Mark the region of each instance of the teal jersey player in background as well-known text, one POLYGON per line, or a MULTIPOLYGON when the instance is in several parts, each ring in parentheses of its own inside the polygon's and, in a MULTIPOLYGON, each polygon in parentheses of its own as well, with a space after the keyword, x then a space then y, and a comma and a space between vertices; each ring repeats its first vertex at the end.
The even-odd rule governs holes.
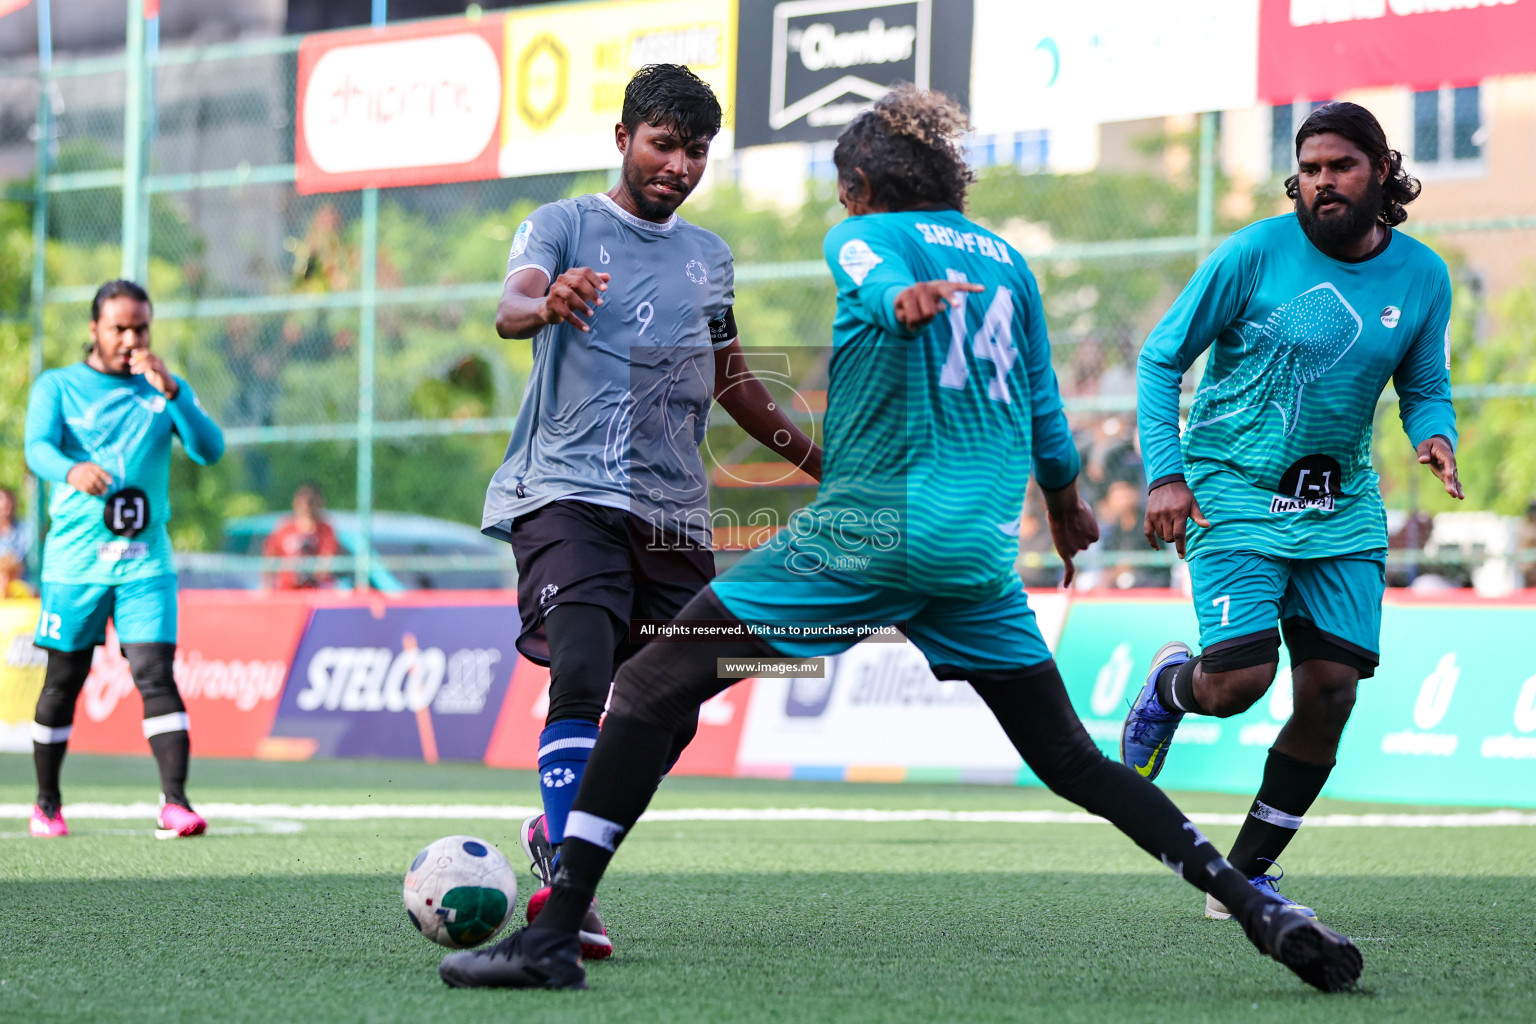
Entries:
POLYGON ((1155 786, 1100 754, 1075 714, 1012 566, 1017 525, 1031 468, 1044 486, 1051 530, 1071 576, 1072 557, 1097 537, 1097 524, 1076 489, 1077 464, 1053 372, 1039 294, 1018 253, 961 214, 971 176, 959 146, 966 118, 947 97, 902 86, 846 127, 834 151, 841 200, 851 216, 828 236, 826 251, 838 288, 821 489, 811 507, 693 598, 674 622, 677 640, 652 642, 619 669, 609 712, 569 815, 561 864, 546 904, 530 924, 490 948, 447 955, 439 974, 455 987, 585 988, 578 932, 609 860, 648 804, 675 731, 702 703, 751 670, 732 674, 728 662, 843 650, 872 629, 901 628, 941 677, 967 681, 981 696, 1032 770, 1056 792, 1107 818, 1188 881, 1231 902, 1255 944, 1325 991, 1351 986, 1360 975, 1361 955, 1348 939, 1258 895, 1155 786))
POLYGON ((110 619, 144 702, 144 732, 158 763, 162 788, 158 832, 164 838, 202 834, 207 823, 191 808, 184 789, 189 755, 188 717, 172 676, 177 620, 176 579, 168 530, 171 439, 178 436, 190 458, 204 466, 219 460, 224 446, 222 434, 185 381, 172 375, 150 347, 151 302, 145 290, 130 281, 112 281, 100 287, 93 301, 89 327, 91 343, 83 363, 44 372, 32 388, 26 423, 26 459, 31 470, 51 487, 50 528, 43 550, 41 608, 35 643, 48 651, 48 663, 32 726, 39 793, 30 824, 32 836, 66 836, 59 780, 78 697, 110 619))
MULTIPOLYGON (((1138 420, 1149 488, 1146 529, 1149 542, 1170 541, 1188 559, 1203 654, 1175 641, 1162 647, 1122 732, 1121 760, 1149 778, 1157 776, 1184 713, 1226 717, 1241 713, 1262 697, 1275 679, 1282 629, 1292 668, 1294 710, 1268 755, 1262 785, 1229 856, 1269 898, 1311 912, 1280 895, 1270 871, 1326 782, 1361 679, 1377 666, 1387 538, 1382 500, 1370 454, 1376 404, 1389 380, 1394 384, 1407 437, 1453 497, 1462 498, 1454 452, 1456 428, 1449 378, 1450 281, 1444 262, 1424 245, 1394 230, 1420 191, 1370 112, 1344 101, 1314 110, 1296 134, 1298 173, 1286 182, 1296 213, 1263 220, 1233 235, 1205 262, 1147 340, 1138 363, 1138 420), (1180 440, 1178 416, 1181 377, 1208 348, 1211 353, 1180 440)), ((1225 920, 1230 909, 1208 896, 1206 916, 1225 920)))

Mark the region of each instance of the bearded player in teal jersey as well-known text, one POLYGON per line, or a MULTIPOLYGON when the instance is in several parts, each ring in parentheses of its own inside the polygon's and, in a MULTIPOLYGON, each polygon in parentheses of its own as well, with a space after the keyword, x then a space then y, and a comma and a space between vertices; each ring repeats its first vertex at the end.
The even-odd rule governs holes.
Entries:
POLYGON ((202 835, 207 822, 191 808, 185 789, 190 748, 188 716, 172 675, 177 629, 177 588, 167 524, 171 437, 179 437, 187 454, 200 466, 217 462, 224 450, 223 436, 184 380, 172 375, 150 346, 151 302, 141 286, 121 279, 101 286, 92 303, 87 355, 83 362, 43 373, 32 388, 26 422, 26 460, 33 473, 51 484, 50 527, 43 552, 41 610, 35 643, 49 652, 44 683, 36 705, 33 735, 38 794, 29 825, 32 836, 49 838, 67 835, 59 783, 77 701, 110 617, 143 703, 143 731, 158 764, 161 786, 158 838, 202 835))
POLYGON ((1098 527, 1076 488, 1078 466, 1053 370, 1038 289, 1021 256, 999 237, 967 220, 961 212, 971 175, 957 146, 965 116, 945 97, 906 87, 889 94, 842 132, 834 156, 848 219, 829 233, 824 250, 839 292, 829 381, 824 471, 818 496, 790 524, 699 593, 673 623, 690 640, 650 643, 619 670, 609 711, 567 821, 562 859, 547 903, 530 925, 487 949, 449 954, 439 968, 444 981, 457 987, 585 988, 578 931, 615 849, 646 808, 678 727, 734 679, 726 661, 833 654, 876 630, 900 626, 942 678, 969 680, 1034 772, 1058 793, 1107 818, 1187 881, 1229 903, 1254 943, 1319 988, 1333 991, 1356 983, 1361 956, 1350 940, 1258 894, 1155 786, 1101 755, 1076 717, 1014 569, 1017 526, 1031 469, 1045 490, 1051 528, 1071 580, 1072 557, 1095 539, 1098 527))
MULTIPOLYGON (((1455 458, 1456 426, 1449 381, 1450 282, 1444 262, 1424 245, 1394 230, 1420 191, 1372 114, 1356 104, 1338 101, 1314 110, 1297 132, 1298 173, 1286 182, 1296 213, 1263 220, 1233 235, 1207 260, 1150 336, 1139 358, 1139 426, 1150 491, 1145 522, 1149 543, 1171 542, 1188 561, 1203 653, 1176 641, 1162 647, 1122 732, 1121 759, 1149 779, 1158 775, 1183 714, 1236 716, 1262 697, 1275 679, 1282 630, 1290 660, 1295 709, 1269 752, 1259 791, 1228 858, 1267 898, 1310 915, 1312 911, 1279 894, 1270 871, 1328 778, 1361 679, 1372 675, 1378 662, 1386 545, 1385 516, 1370 453, 1374 411, 1387 381, 1395 383, 1403 428, 1418 454, 1453 497, 1462 498, 1455 458), (1198 356, 1214 345, 1181 440, 1178 425, 1180 380, 1198 356)), ((1207 896, 1206 915, 1219 921, 1233 915, 1219 896, 1207 896)))

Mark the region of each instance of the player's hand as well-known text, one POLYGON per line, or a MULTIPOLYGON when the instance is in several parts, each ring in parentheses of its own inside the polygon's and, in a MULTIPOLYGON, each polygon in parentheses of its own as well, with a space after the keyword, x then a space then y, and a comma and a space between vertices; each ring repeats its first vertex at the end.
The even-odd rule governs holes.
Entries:
POLYGON ((539 308, 539 318, 547 325, 567 323, 584 332, 590 332, 590 324, 579 317, 592 318, 597 308, 603 304, 602 293, 606 291, 610 274, 596 272, 583 266, 564 271, 551 284, 539 308))
POLYGON ((1097 520, 1088 504, 1079 494, 1075 481, 1059 491, 1042 490, 1046 500, 1047 520, 1056 550, 1064 563, 1063 587, 1070 588, 1075 578, 1074 556, 1084 550, 1099 539, 1100 533, 1097 520))
POLYGON ((1176 480, 1155 488, 1148 497, 1144 525, 1144 533, 1153 549, 1161 549, 1159 540, 1174 544, 1180 559, 1185 558, 1187 523, 1192 518, 1200 527, 1207 528, 1211 525, 1202 512, 1192 492, 1184 481, 1176 480))
POLYGON ((894 308, 897 320, 907 329, 915 331, 927 326, 939 313, 947 310, 955 303, 954 294, 961 292, 984 292, 984 286, 975 283, 932 280, 917 283, 904 289, 897 295, 894 308))
POLYGON ((1443 484, 1447 494, 1459 500, 1464 500, 1465 495, 1459 480, 1456 458, 1453 450, 1446 438, 1436 435, 1419 444, 1417 450, 1419 463, 1429 466, 1431 470, 1443 484))
POLYGON ((66 483, 77 491, 97 496, 106 495, 112 483, 112 476, 99 466, 90 462, 81 462, 74 465, 67 474, 66 483))
POLYGON ((130 355, 130 373, 143 375, 147 381, 169 399, 174 400, 179 392, 179 386, 175 379, 159 356, 146 349, 134 349, 130 355))

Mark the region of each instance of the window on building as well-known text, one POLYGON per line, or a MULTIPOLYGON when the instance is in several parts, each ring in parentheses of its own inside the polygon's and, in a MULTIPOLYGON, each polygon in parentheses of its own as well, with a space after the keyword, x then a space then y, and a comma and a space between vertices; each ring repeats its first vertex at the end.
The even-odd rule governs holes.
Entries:
POLYGON ((1271 155, 1271 168, 1273 173, 1288 176, 1296 171, 1295 134, 1307 116, 1312 111, 1323 105, 1325 101, 1299 101, 1289 104, 1272 106, 1271 155))
POLYGON ((1479 86, 1472 86, 1415 92, 1413 96, 1413 161, 1419 165, 1449 165, 1475 163, 1482 159, 1483 133, 1479 86))

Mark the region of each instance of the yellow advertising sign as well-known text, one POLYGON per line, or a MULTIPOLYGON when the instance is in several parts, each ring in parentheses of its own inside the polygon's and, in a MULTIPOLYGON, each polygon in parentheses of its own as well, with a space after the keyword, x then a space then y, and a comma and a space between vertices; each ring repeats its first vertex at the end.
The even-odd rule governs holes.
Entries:
POLYGON ((614 142, 614 125, 619 121, 625 86, 639 68, 652 63, 685 63, 712 87, 725 113, 722 130, 710 149, 715 154, 731 149, 733 136, 737 8, 735 0, 631 0, 554 5, 511 10, 505 18, 504 95, 500 173, 506 177, 618 167, 621 161, 614 142))
POLYGON ((40 602, 36 599, 12 599, 0 601, 0 751, 27 752, 32 751, 31 726, 46 667, 46 654, 32 644, 40 611, 40 602))

